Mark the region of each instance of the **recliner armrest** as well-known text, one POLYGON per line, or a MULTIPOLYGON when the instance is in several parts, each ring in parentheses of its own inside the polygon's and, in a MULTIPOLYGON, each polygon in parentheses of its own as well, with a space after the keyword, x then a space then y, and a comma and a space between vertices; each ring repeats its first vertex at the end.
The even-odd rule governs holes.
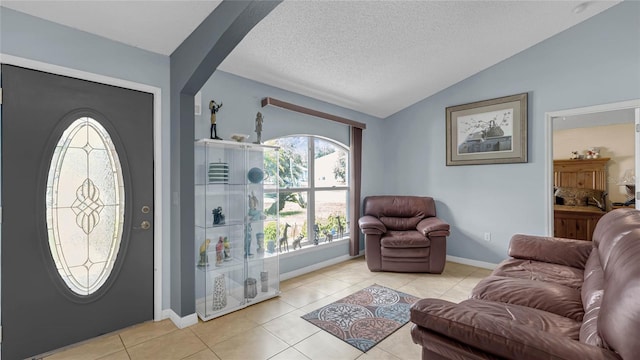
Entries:
POLYGON ((442 236, 449 236, 450 232, 450 225, 446 223, 442 220, 436 217, 429 217, 422 220, 417 224, 416 229, 421 233, 427 237, 442 236))
POLYGON ((359 219, 358 223, 361 230, 364 234, 370 234, 379 235, 385 233, 387 230, 384 224, 377 218, 373 216, 369 215, 365 215, 359 219))
POLYGON ((565 338, 505 319, 495 317, 466 306, 438 299, 422 299, 412 305, 411 310, 411 321, 420 327, 432 331, 469 346, 503 358, 516 359, 620 359, 614 352, 598 347, 584 344, 569 338, 565 338))
POLYGON ((570 266, 575 268, 584 269, 585 264, 593 248, 593 243, 589 241, 550 237, 534 236, 530 235, 516 234, 511 238, 509 249, 509 255, 514 258, 538 261, 562 265, 570 266))

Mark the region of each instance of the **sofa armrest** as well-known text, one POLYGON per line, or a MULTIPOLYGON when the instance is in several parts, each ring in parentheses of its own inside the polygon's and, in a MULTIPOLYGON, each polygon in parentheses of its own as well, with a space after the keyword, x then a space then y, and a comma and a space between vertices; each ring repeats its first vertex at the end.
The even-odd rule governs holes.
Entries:
POLYGON ((411 306, 411 321, 421 327, 472 347, 500 357, 512 359, 620 359, 614 352, 598 347, 584 344, 569 338, 565 338, 505 319, 495 317, 478 311, 469 307, 438 299, 422 299, 411 306))
POLYGON ((560 238, 516 234, 511 238, 509 249, 509 255, 514 258, 538 261, 569 266, 581 269, 584 269, 585 264, 593 248, 593 243, 589 241, 560 238))
POLYGON ((359 219, 358 223, 361 230, 364 234, 374 234, 379 235, 385 233, 387 230, 384 224, 377 218, 373 216, 369 215, 365 215, 359 219))
POLYGON ((416 229, 421 233, 427 237, 442 236, 449 236, 450 232, 450 225, 440 219, 436 217, 429 217, 422 220, 417 224, 416 229))

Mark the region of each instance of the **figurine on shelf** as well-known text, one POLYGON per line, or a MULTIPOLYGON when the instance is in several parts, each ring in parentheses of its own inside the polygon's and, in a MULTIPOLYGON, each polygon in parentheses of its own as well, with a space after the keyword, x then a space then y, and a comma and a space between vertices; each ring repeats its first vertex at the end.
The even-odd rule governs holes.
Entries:
POLYGON ((265 250, 264 249, 264 233, 256 233, 257 252, 259 254, 263 254, 265 250))
POLYGON ((211 109, 211 122, 210 135, 210 139, 222 140, 223 139, 217 136, 216 114, 222 106, 223 105, 222 101, 219 105, 214 101, 216 100, 211 100, 209 106, 210 111, 211 109))
POLYGON ((316 223, 314 226, 314 239, 313 241, 314 245, 318 245, 319 243, 319 236, 320 230, 318 225, 316 223))
POLYGON ((223 259, 225 262, 233 260, 232 259, 230 255, 230 243, 228 239, 228 237, 224 237, 223 243, 224 247, 224 259, 223 259))
POLYGON ((570 155, 570 159, 579 159, 580 155, 579 155, 578 151, 572 151, 570 155))
POLYGON ((249 223, 245 225, 245 237, 244 244, 245 258, 249 257, 250 258, 254 256, 251 252, 251 234, 252 230, 251 223, 250 225, 249 223))
POLYGON ((197 265, 199 267, 205 267, 209 266, 208 259, 207 250, 211 242, 211 240, 210 239, 206 239, 201 245, 199 249, 199 261, 197 265))
POLYGON ((213 224, 216 225, 221 225, 225 224, 225 217, 223 213, 222 212, 222 207, 218 207, 218 208, 212 210, 213 216, 213 224))
POLYGON ((252 191, 250 195, 248 195, 249 209, 248 213, 250 220, 262 220, 266 218, 266 217, 262 212, 257 209, 259 204, 258 198, 256 197, 254 192, 252 191))
POLYGON ((253 143, 257 144, 261 144, 261 135, 262 131, 263 117, 261 113, 259 112, 258 112, 256 117, 255 124, 255 131, 257 135, 257 140, 253 143))
POLYGON ((216 245, 216 266, 222 266, 223 258, 223 250, 224 246, 223 242, 223 238, 224 237, 220 236, 218 241, 216 245))

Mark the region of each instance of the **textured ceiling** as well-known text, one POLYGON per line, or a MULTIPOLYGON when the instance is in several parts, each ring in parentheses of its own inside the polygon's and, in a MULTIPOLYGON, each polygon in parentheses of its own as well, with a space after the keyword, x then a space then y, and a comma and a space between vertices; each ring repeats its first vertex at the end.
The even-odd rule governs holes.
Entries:
MULTIPOLYGON (((221 70, 378 117, 384 118, 550 37, 614 5, 620 1, 591 1, 583 12, 574 12, 580 1, 301 1, 289 0, 282 3, 250 32, 220 66, 221 70)), ((161 54, 169 55, 220 2, 212 1, 3 1, 4 6, 161 54)))

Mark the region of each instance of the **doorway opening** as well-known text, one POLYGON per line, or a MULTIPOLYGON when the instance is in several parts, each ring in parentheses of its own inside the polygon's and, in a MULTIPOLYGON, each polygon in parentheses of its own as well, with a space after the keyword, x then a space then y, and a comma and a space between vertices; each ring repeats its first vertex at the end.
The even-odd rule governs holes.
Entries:
POLYGON ((609 158, 607 164, 606 189, 608 193, 605 212, 624 204, 638 208, 638 204, 630 200, 638 197, 637 190, 639 180, 637 174, 640 170, 640 135, 637 130, 640 129, 640 99, 546 113, 546 187, 548 196, 546 209, 547 213, 547 235, 554 236, 554 207, 556 203, 554 184, 554 160, 578 157, 577 161, 583 159, 595 158, 594 151, 598 153, 598 158, 609 158), (612 138, 621 136, 627 139, 621 142, 612 138))

